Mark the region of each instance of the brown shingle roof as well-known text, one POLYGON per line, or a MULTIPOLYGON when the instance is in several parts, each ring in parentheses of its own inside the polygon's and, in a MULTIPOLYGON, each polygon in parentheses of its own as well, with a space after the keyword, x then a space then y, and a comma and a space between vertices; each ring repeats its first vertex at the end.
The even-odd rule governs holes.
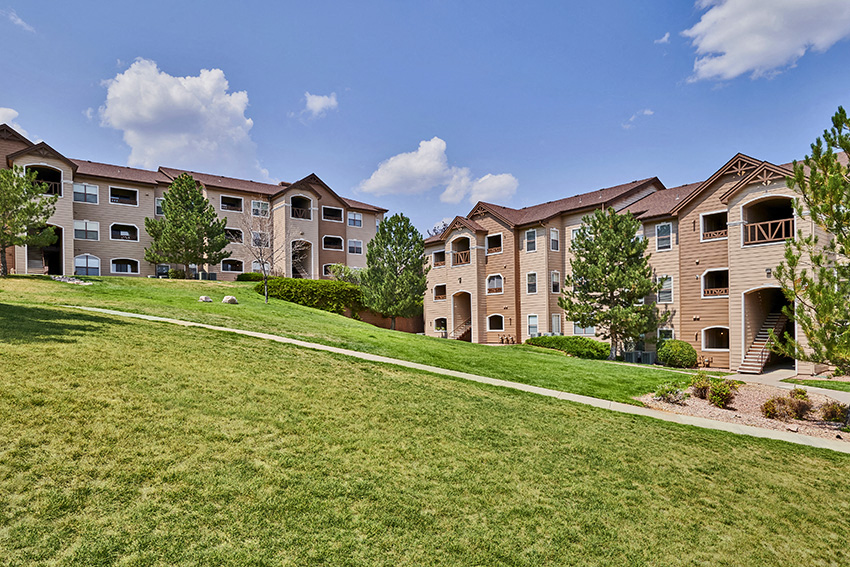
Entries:
POLYGON ((160 166, 159 171, 166 175, 171 181, 183 173, 188 173, 196 180, 207 186, 223 189, 262 194, 273 195, 281 190, 281 185, 265 183, 210 174, 195 172, 179 169, 169 168, 160 166))
POLYGON ((364 210, 372 212, 376 212, 385 213, 389 211, 386 209, 365 203, 344 197, 340 197, 341 200, 346 203, 347 206, 354 209, 364 210))
POLYGON ((156 184, 160 182, 168 183, 170 180, 160 172, 101 163, 84 160, 72 159, 71 161, 77 165, 77 174, 82 175, 103 178, 117 179, 121 180, 147 184, 156 184))
POLYGON ((632 204, 625 208, 639 219, 643 220, 656 217, 669 216, 672 214, 672 209, 682 200, 686 198, 701 185, 701 182, 697 182, 667 189, 655 192, 632 204))

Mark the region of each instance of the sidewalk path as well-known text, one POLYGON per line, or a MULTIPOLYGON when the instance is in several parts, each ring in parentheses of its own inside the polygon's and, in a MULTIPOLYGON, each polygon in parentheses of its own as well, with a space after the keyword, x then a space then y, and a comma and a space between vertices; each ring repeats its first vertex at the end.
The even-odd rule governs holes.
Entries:
POLYGON ((771 430, 696 417, 669 413, 652 409, 519 383, 486 377, 373 354, 356 351, 289 338, 277 335, 217 326, 169 318, 92 307, 72 306, 64 306, 69 308, 123 317, 175 324, 188 327, 198 327, 212 330, 229 332, 320 351, 325 351, 370 361, 395 365, 451 377, 527 392, 627 414, 644 416, 670 422, 762 438, 778 440, 850 454, 850 443, 838 440, 807 436, 785 431, 771 430))

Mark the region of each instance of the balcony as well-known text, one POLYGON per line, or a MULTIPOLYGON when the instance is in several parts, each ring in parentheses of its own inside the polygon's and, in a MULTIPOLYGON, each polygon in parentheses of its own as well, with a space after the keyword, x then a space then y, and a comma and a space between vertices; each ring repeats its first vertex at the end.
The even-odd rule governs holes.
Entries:
POLYGON ((45 185, 44 195, 61 195, 61 186, 60 182, 56 181, 46 181, 38 179, 35 182, 45 185))
POLYGON ((240 212, 242 211, 242 207, 240 205, 236 205, 223 203, 221 205, 221 210, 227 211, 240 212))
POLYGON ((773 220, 754 223, 748 223, 744 225, 744 245, 749 245, 778 242, 793 238, 794 222, 794 218, 784 218, 786 219, 773 220))
POLYGON ((446 262, 444 258, 443 260, 435 260, 434 263, 434 267, 440 267, 445 266, 446 262))
POLYGON ((470 250, 465 251, 453 252, 452 257, 453 255, 453 266, 469 264, 471 262, 470 257, 470 250))
POLYGON ((498 247, 494 247, 490 248, 487 249, 487 254, 496 254, 502 252, 502 248, 503 247, 499 246, 498 247))
POLYGON ((708 240, 724 238, 728 238, 728 229, 719 230, 704 232, 702 234, 702 240, 708 240))
POLYGON ((487 288, 487 294, 498 294, 503 292, 503 288, 501 287, 492 286, 487 288))
POLYGON ((291 210, 291 214, 292 218, 311 220, 311 209, 299 208, 293 207, 291 210))
POLYGON ((718 287, 716 288, 708 288, 704 289, 704 296, 729 296, 729 287, 718 287))

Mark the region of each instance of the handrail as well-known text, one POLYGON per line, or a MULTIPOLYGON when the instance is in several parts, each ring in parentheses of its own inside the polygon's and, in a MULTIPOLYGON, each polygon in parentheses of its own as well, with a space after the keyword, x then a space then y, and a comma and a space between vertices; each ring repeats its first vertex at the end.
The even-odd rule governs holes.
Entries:
MULTIPOLYGON (((764 364, 767 360, 770 354, 769 349, 772 343, 771 339, 769 337, 757 356, 756 362, 763 368, 764 364)), ((787 322, 787 318, 783 313, 777 320, 772 329, 774 334, 778 333, 778 329, 787 322)))
POLYGON ((744 244, 750 244, 776 242, 788 239, 793 237, 793 218, 783 219, 753 223, 748 223, 744 225, 745 230, 744 235, 744 244))
POLYGON ((466 320, 455 328, 452 332, 451 335, 452 338, 456 338, 463 335, 470 326, 471 328, 471 318, 466 320))

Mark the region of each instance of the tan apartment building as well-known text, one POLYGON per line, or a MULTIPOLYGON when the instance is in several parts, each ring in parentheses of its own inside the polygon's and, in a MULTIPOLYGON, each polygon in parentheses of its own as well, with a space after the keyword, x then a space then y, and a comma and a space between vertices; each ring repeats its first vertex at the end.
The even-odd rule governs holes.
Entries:
POLYGON ((778 165, 737 154, 704 182, 667 189, 656 177, 521 209, 514 209, 481 202, 465 217, 457 217, 442 234, 426 239, 426 255, 431 267, 425 301, 425 329, 427 335, 485 343, 521 342, 540 333, 596 336, 596 330, 567 321, 557 302, 565 274, 570 270, 570 241, 583 216, 601 207, 631 212, 641 223, 653 272, 665 285, 654 300, 660 310, 671 312, 669 323, 657 331, 659 337, 683 339, 696 348, 701 364, 754 373, 773 363, 793 364, 799 374, 814 374, 825 369, 801 361, 781 360, 764 346, 769 329, 801 335, 780 313, 786 301, 772 272, 783 260, 785 242, 800 230, 806 235, 817 229, 810 219, 796 217, 793 204, 798 195, 786 187, 785 178, 792 173, 790 164, 778 165))
POLYGON ((231 256, 219 264, 195 267, 211 278, 233 280, 241 273, 262 269, 244 244, 274 240, 276 254, 274 270, 287 276, 316 279, 326 277, 328 266, 338 262, 356 268, 365 267, 365 247, 373 237, 386 209, 339 196, 316 175, 312 174, 294 183, 271 184, 163 167, 153 171, 67 158, 45 143, 34 144, 7 125, 0 125, 0 153, 5 159, 5 167, 19 166, 37 172, 39 180, 47 185, 49 193, 59 195, 55 212, 48 221, 57 234, 56 244, 43 248, 17 247, 10 255, 9 264, 18 274, 99 275, 130 275, 147 276, 166 275, 170 266, 166 264, 154 265, 144 261, 144 249, 152 243, 144 227, 145 218, 161 217, 163 196, 174 179, 185 172, 201 183, 203 192, 221 218, 225 218, 231 256))

